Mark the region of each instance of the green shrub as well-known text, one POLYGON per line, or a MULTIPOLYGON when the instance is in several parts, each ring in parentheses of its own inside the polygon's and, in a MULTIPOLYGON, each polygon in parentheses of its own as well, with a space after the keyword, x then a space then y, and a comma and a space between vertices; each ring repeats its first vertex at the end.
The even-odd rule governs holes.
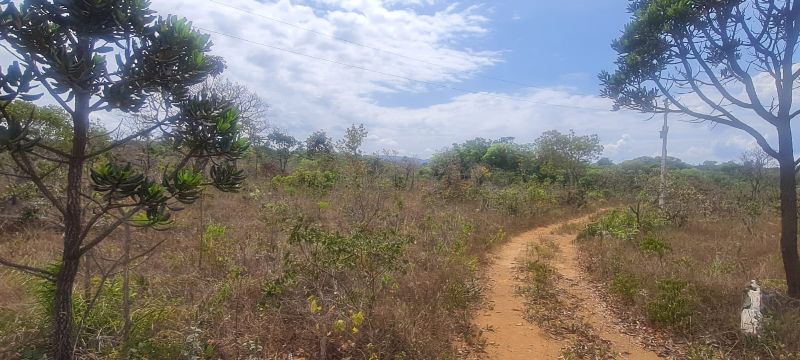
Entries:
POLYGON ((676 328, 680 328, 687 327, 690 323, 693 312, 693 301, 687 291, 688 283, 685 281, 677 279, 666 279, 658 282, 658 288, 654 298, 647 305, 647 315, 650 321, 658 325, 676 328))
POLYGON ((633 303, 640 287, 637 279, 632 274, 624 272, 619 272, 614 275, 610 285, 610 292, 616 295, 626 303, 633 303))
POLYGON ((587 224, 584 230, 579 235, 580 240, 589 237, 603 237, 607 235, 620 240, 632 240, 639 231, 636 216, 630 212, 618 209, 615 209, 594 222, 587 224))
POLYGON ((620 240, 631 240, 639 231, 637 221, 635 215, 628 211, 616 209, 604 216, 598 221, 602 232, 620 240))
POLYGON ((595 222, 587 223, 584 228, 578 235, 578 239, 581 240, 591 238, 598 237, 602 235, 602 230, 601 225, 595 222))
POLYGON ((660 237, 653 235, 647 235, 640 241, 639 246, 640 250, 646 253, 651 254, 657 255, 661 260, 666 253, 672 250, 669 244, 665 240, 660 237))
POLYGON ((275 189, 282 188, 286 190, 294 188, 315 190, 322 192, 326 192, 332 189, 335 185, 339 177, 338 173, 331 171, 310 170, 296 169, 291 175, 283 176, 275 176, 272 180, 272 184, 275 189))
POLYGON ((691 344, 687 350, 686 356, 687 360, 714 360, 715 352, 713 348, 707 345, 699 344, 691 344))

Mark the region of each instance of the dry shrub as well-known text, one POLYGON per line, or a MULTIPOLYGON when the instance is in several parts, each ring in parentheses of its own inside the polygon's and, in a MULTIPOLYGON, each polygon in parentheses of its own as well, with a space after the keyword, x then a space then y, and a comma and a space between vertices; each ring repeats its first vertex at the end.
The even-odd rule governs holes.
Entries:
MULTIPOLYGON (((480 342, 470 320, 482 297, 481 269, 489 252, 511 236, 534 225, 542 225, 575 212, 574 208, 561 207, 554 199, 559 195, 537 186, 503 192, 499 189, 481 189, 479 199, 462 192, 442 194, 440 183, 408 172, 394 163, 349 159, 302 162, 298 171, 276 179, 252 179, 240 194, 211 193, 175 217, 176 221, 167 232, 134 230, 133 253, 140 253, 156 244, 160 247, 132 263, 132 277, 138 281, 131 311, 164 313, 168 315, 148 329, 149 339, 123 343, 120 334, 85 334, 107 338, 94 349, 85 349, 85 357, 122 358, 127 354, 153 359, 186 356, 253 359, 283 358, 290 354, 296 358, 317 358, 323 353, 327 358, 434 359, 462 358, 454 344, 480 342)), ((34 342, 32 336, 6 331, 9 322, 30 324, 32 300, 21 277, 4 275, 0 277, 0 342, 4 358, 21 358, 24 347, 34 342)), ((54 259, 52 244, 59 241, 58 229, 43 229, 27 235, 26 229, 13 235, 5 232, 0 243, 4 255, 28 254, 20 260, 32 264, 45 264, 54 259)), ((121 256, 122 235, 117 233, 93 253, 94 261, 85 262, 82 271, 92 283, 121 256)), ((75 291, 87 291, 81 281, 75 291)))
POLYGON ((588 226, 580 243, 588 274, 592 274, 596 279, 608 283, 609 292, 632 306, 621 310, 634 317, 647 318, 654 325, 673 335, 704 346, 709 342, 717 349, 725 349, 727 358, 742 358, 790 356, 800 351, 800 331, 797 326, 787 326, 800 316, 800 309, 796 306, 768 306, 766 310, 765 334, 759 339, 747 339, 739 331, 739 319, 745 286, 755 278, 773 298, 784 298, 785 282, 779 255, 779 231, 774 214, 765 214, 752 225, 752 236, 738 219, 721 217, 699 218, 679 226, 667 224, 635 235, 635 241, 622 240, 612 237, 601 237, 596 224, 588 226))

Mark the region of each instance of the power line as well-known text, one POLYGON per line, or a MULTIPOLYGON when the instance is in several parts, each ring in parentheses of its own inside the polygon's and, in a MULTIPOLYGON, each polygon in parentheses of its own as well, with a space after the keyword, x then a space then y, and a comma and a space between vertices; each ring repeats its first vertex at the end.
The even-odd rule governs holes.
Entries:
MULTIPOLYGON (((224 3, 218 0, 207 0, 223 7, 229 8, 246 14, 289 26, 309 32, 318 35, 326 37, 345 43, 389 54, 395 56, 415 61, 442 68, 448 68, 452 70, 460 70, 448 65, 444 65, 415 57, 405 55, 396 51, 389 50, 340 37, 335 35, 305 27, 296 24, 279 18, 276 18, 249 11, 245 9, 224 3)), ((536 86, 526 83, 478 74, 472 74, 476 77, 515 85, 533 88, 537 88, 536 86)))
MULTIPOLYGON (((316 60, 330 63, 374 73, 385 76, 399 78, 407 81, 420 83, 432 86, 449 89, 469 94, 476 93, 475 91, 429 81, 416 79, 401 75, 368 68, 359 65, 355 65, 321 57, 311 55, 294 50, 259 42, 242 37, 218 31, 196 26, 197 29, 227 37, 252 44, 316 60)), ((583 110, 600 111, 606 112, 608 109, 586 107, 539 102, 523 98, 503 95, 494 94, 486 92, 478 92, 487 96, 496 98, 519 101, 540 105, 568 108, 583 110)))

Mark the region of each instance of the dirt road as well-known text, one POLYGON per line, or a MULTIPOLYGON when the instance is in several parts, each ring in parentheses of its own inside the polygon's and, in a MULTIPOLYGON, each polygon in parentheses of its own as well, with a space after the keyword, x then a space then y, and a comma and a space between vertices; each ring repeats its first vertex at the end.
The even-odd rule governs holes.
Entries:
POLYGON ((566 292, 571 301, 577 302, 579 316, 594 329, 596 335, 610 342, 613 351, 619 354, 620 359, 661 359, 656 354, 644 349, 636 338, 621 332, 620 328, 611 321, 612 317, 605 304, 594 295, 590 286, 585 280, 578 263, 577 249, 573 241, 576 235, 576 231, 554 234, 556 230, 567 224, 587 222, 588 216, 577 219, 531 230, 512 239, 494 255, 494 261, 488 273, 492 285, 487 297, 489 304, 477 317, 475 322, 482 330, 487 341, 486 354, 488 359, 502 359, 506 360, 523 359, 558 359, 568 341, 555 339, 542 329, 530 323, 523 318, 524 302, 523 298, 515 294, 517 287, 521 284, 520 275, 516 269, 517 260, 524 256, 529 243, 540 243, 546 239, 554 242, 559 249, 552 261, 553 266, 561 275, 559 290, 566 292))

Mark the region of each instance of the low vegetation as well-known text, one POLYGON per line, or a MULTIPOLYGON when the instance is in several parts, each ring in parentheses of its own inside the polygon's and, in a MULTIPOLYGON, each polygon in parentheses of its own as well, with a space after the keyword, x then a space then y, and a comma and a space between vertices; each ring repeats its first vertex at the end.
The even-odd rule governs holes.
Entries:
POLYGON ((668 205, 662 209, 656 206, 657 192, 654 187, 642 186, 640 191, 630 196, 626 206, 609 211, 586 226, 580 237, 587 272, 605 284, 616 303, 625 304, 616 310, 632 319, 641 318, 666 333, 692 343, 685 356, 698 359, 719 357, 728 358, 791 358, 798 355, 800 334, 796 326, 791 326, 800 316, 796 301, 786 297, 786 286, 780 261, 774 249, 778 247, 774 171, 748 168, 752 163, 746 154, 743 164, 715 164, 673 171, 668 185, 668 205), (739 315, 746 286, 751 279, 757 280, 766 294, 764 333, 759 337, 746 337, 739 332, 739 315))
MULTIPOLYGON (((574 189, 557 177, 547 179, 533 171, 497 168, 480 159, 473 165, 482 169, 480 182, 470 172, 452 174, 407 159, 387 160, 320 145, 315 153, 293 152, 285 174, 251 176, 240 192, 233 194, 205 192, 204 197, 157 229, 135 227, 113 233, 108 240, 86 256, 74 291, 78 355, 88 358, 133 358, 150 359, 293 356, 301 358, 459 358, 480 340, 470 320, 482 300, 481 268, 491 250, 519 231, 560 219, 575 208, 574 202, 585 190, 574 189), (130 238, 130 263, 117 261, 124 252, 130 238)), ((49 309, 52 299, 52 283, 5 270, 0 287, 3 299, 0 347, 9 358, 37 358, 48 351, 49 309)), ((46 211, 5 224, 6 236, 1 247, 4 254, 26 254, 26 263, 47 266, 54 255, 49 244, 58 238, 58 231, 41 217, 46 211)), ((253 175, 284 156, 279 148, 255 146, 240 165, 253 175)), ((156 168, 172 159, 151 157, 158 146, 141 147, 134 145, 125 149, 139 153, 156 168)), ((356 151, 365 134, 354 130, 349 143, 356 151)), ((321 134, 312 135, 316 142, 334 143, 321 134)), ((32 204, 37 197, 33 193, 23 201, 32 204)))

